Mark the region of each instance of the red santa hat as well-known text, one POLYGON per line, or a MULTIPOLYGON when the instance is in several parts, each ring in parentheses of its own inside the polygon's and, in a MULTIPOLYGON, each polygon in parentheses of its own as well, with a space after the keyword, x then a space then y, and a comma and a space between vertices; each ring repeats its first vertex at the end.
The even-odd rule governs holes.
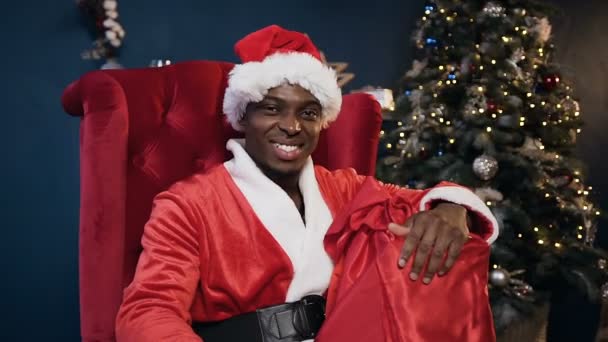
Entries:
POLYGON ((276 25, 272 25, 250 34, 239 41, 235 46, 236 54, 240 57, 242 64, 236 65, 229 75, 228 86, 225 92, 223 106, 223 111, 233 128, 241 132, 243 128, 238 121, 243 117, 246 108, 249 103, 261 101, 270 89, 285 84, 299 85, 310 92, 320 103, 322 107, 322 122, 324 127, 336 119, 341 107, 342 97, 341 91, 337 83, 337 77, 335 71, 323 63, 318 50, 307 36, 299 32, 286 30, 276 25))

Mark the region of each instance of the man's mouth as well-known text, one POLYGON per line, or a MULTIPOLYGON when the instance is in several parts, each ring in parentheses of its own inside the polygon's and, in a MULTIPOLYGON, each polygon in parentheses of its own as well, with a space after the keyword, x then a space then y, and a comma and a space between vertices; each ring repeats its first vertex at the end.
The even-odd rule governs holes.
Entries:
POLYGON ((278 158, 282 160, 289 161, 294 160, 298 158, 302 151, 302 145, 284 144, 277 143, 273 143, 275 154, 278 158))

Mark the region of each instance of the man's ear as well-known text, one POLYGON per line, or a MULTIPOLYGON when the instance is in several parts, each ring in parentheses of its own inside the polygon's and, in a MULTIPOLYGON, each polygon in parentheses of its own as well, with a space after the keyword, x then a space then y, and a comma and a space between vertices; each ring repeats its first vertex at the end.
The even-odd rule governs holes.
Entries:
POLYGON ((246 127, 248 124, 247 115, 247 111, 245 111, 245 112, 241 118, 240 118, 238 122, 242 127, 246 127))

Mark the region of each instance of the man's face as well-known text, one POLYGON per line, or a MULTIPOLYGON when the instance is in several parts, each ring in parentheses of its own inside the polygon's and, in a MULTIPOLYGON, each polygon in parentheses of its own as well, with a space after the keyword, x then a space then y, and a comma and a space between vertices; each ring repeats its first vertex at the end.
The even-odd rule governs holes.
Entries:
POLYGON ((261 102, 248 104, 244 117, 240 122, 244 128, 245 138, 245 149, 258 166, 267 174, 285 175, 296 174, 301 171, 307 160, 316 147, 322 125, 322 108, 318 101, 310 92, 299 86, 286 84, 271 89, 261 102))

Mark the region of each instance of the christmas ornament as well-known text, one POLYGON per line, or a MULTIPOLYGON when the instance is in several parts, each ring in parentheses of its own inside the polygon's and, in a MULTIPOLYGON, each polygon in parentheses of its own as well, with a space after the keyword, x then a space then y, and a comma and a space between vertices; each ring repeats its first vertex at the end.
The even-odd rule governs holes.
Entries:
POLYGON ((437 44, 437 40, 433 38, 429 38, 431 37, 427 38, 426 39, 425 41, 427 46, 436 46, 437 44))
POLYGON ((555 89, 561 80, 559 75, 555 74, 551 74, 544 76, 542 79, 543 88, 548 91, 551 91, 555 89))
POLYGON ((487 110, 491 113, 495 113, 497 109, 497 104, 492 100, 487 100, 487 110))
POLYGON ((505 15, 505 8, 498 4, 494 2, 488 2, 483 9, 483 14, 486 16, 493 18, 504 17, 505 15))
POLYGON ((530 301, 533 300, 534 291, 533 287, 517 277, 525 273, 525 270, 517 270, 510 272, 501 268, 496 268, 489 273, 489 280, 490 286, 500 289, 507 295, 514 296, 522 300, 530 301))
POLYGON ((494 157, 484 154, 475 159, 473 163, 473 170, 476 176, 485 181, 492 179, 496 174, 498 170, 498 161, 494 157))
POLYGON ((598 262, 598 267, 600 270, 604 270, 608 264, 606 260, 607 259, 599 259, 598 262))
POLYGON ((489 277, 489 282, 494 286, 498 286, 496 287, 502 288, 506 287, 508 285, 511 278, 509 272, 503 269, 498 268, 500 269, 495 269, 490 272, 489 277))

